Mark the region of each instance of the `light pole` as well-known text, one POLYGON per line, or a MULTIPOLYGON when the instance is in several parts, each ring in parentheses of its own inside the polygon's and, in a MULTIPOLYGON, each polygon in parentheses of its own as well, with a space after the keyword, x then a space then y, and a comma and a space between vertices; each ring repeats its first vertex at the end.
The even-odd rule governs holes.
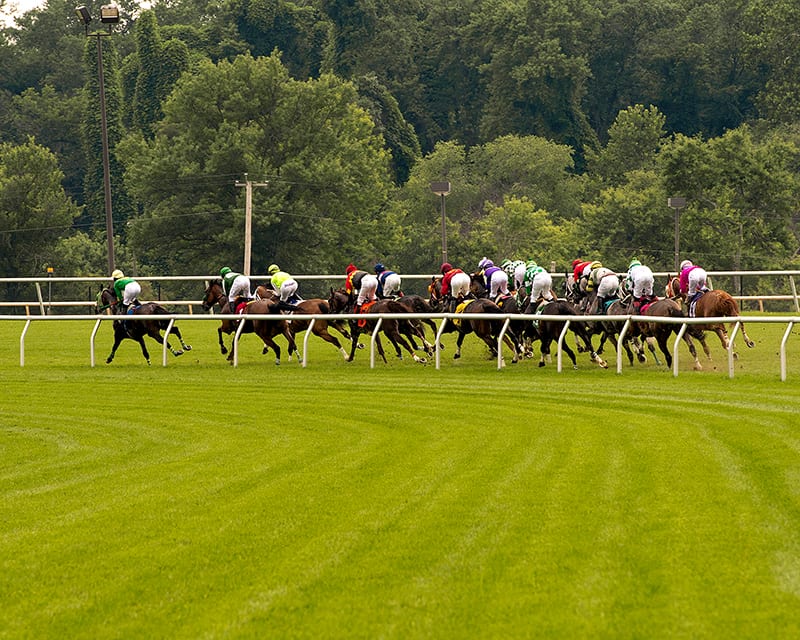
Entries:
POLYGON ((86 37, 95 37, 97 46, 97 59, 99 92, 101 116, 101 134, 106 230, 107 235, 108 273, 111 274, 115 268, 114 241, 110 177, 110 166, 106 107, 101 37, 111 35, 112 25, 119 23, 119 9, 114 5, 102 5, 100 22, 107 25, 107 31, 99 30, 89 34, 89 24, 92 20, 89 10, 84 6, 76 7, 75 12, 80 22, 84 25, 86 37))
POLYGON ((686 197, 669 197, 667 203, 670 208, 674 209, 674 267, 676 271, 678 271, 680 262, 679 252, 680 248, 680 212, 686 205, 686 197))
POLYGON ((440 196, 441 200, 441 232, 442 254, 442 263, 447 263, 446 219, 445 206, 445 199, 447 195, 449 195, 451 189, 450 182, 441 182, 431 182, 430 187, 433 193, 440 196))

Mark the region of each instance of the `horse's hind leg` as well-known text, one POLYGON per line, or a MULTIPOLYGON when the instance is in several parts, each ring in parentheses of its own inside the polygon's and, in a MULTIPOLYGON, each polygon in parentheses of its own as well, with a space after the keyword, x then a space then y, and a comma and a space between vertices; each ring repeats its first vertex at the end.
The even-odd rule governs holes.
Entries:
POLYGON ((191 351, 192 347, 184 342, 180 331, 177 326, 173 326, 172 331, 179 340, 184 351, 191 351))
POLYGON ((106 360, 106 364, 110 364, 113 360, 115 356, 117 350, 123 339, 123 337, 116 334, 119 333, 115 331, 115 339, 110 353, 106 360))
POLYGON ((146 347, 143 336, 137 339, 137 341, 141 348, 142 353, 147 362, 149 366, 151 363, 149 353, 146 347))

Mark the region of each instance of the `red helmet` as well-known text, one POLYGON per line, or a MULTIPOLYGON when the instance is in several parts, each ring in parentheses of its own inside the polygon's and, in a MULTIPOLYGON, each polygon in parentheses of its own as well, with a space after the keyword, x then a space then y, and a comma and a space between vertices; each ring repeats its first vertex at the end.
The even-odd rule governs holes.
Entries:
POLYGON ((350 263, 346 268, 345 272, 347 276, 348 275, 357 270, 357 268, 354 264, 350 263))
POLYGON ((575 259, 574 261, 573 259, 572 265, 573 269, 579 264, 581 263, 581 259, 575 259))
POLYGON ((448 272, 453 268, 451 264, 446 262, 441 265, 441 272, 444 274, 448 272))

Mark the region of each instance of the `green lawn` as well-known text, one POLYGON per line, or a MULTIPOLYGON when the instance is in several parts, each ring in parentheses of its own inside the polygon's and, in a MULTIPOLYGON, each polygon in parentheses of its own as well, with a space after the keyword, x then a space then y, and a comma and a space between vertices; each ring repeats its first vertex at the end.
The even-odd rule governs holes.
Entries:
POLYGON ((194 351, 161 367, 159 348, 152 347, 154 365, 148 368, 133 342, 123 344, 113 365, 102 364, 110 348, 110 326, 99 331, 96 368, 89 367, 90 322, 34 323, 26 338, 26 367, 19 367, 19 322, 0 323, 0 638, 386 637, 391 638, 794 638, 800 629, 800 339, 792 335, 787 382, 781 382, 778 348, 785 327, 761 324, 747 327, 758 347, 741 352, 732 381, 719 343, 710 342, 719 368, 694 373, 683 349, 679 378, 652 363, 603 372, 579 355, 579 370, 540 369, 530 360, 498 371, 482 346, 469 336, 462 361, 452 361, 453 337, 447 335, 441 370, 404 360, 370 369, 368 350, 346 364, 331 346, 311 337, 308 368, 262 356, 255 336, 243 337, 239 368, 229 367, 218 352, 215 322, 185 322, 181 328, 194 351))

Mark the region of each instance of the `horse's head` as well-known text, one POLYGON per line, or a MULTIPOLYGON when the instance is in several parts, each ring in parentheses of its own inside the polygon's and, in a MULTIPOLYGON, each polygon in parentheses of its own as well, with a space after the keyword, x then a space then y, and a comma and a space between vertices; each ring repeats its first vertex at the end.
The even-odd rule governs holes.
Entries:
POLYGON ((665 288, 665 293, 667 298, 672 298, 685 297, 681 294, 679 286, 679 279, 677 276, 673 277, 668 277, 668 282, 665 288))
POLYGON ((330 292, 331 294, 328 303, 332 313, 344 313, 349 305, 350 305, 352 296, 341 289, 335 290, 331 288, 330 292))
POLYGON ((477 298, 484 297, 487 295, 487 291, 483 277, 478 273, 471 273, 470 276, 470 293, 477 298))
POLYGON ((116 307, 117 303, 116 296, 112 290, 108 288, 104 288, 96 295, 96 308, 95 310, 96 314, 100 314, 110 308, 112 312, 116 312, 116 307))
POLYGON ((219 301, 221 306, 225 305, 220 301, 224 296, 222 285, 220 280, 217 279, 212 281, 204 292, 204 297, 202 303, 202 308, 207 311, 213 307, 219 301))

